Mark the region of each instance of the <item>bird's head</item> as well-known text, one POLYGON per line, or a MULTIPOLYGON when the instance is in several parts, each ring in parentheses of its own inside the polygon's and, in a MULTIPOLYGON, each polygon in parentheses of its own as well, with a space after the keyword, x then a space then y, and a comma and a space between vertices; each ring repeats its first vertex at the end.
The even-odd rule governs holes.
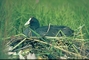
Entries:
POLYGON ((31 27, 29 28, 36 29, 40 27, 40 26, 39 22, 36 18, 33 17, 29 18, 29 19, 24 25, 24 26, 29 25, 31 27))

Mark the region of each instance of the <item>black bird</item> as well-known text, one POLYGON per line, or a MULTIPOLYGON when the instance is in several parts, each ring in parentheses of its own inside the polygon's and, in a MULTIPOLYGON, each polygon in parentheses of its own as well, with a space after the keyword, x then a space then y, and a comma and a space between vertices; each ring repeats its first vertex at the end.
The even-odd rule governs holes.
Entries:
POLYGON ((27 37, 34 36, 38 36, 33 32, 32 31, 33 30, 37 33, 41 36, 43 37, 44 36, 49 36, 53 37, 58 36, 56 37, 65 36, 63 35, 68 36, 73 36, 74 31, 68 27, 66 26, 58 26, 54 25, 44 26, 40 27, 39 21, 35 18, 33 17, 29 19, 25 24, 25 25, 29 25, 30 26, 26 28, 23 32, 27 37), (32 29, 32 30, 31 30, 31 29, 32 29))

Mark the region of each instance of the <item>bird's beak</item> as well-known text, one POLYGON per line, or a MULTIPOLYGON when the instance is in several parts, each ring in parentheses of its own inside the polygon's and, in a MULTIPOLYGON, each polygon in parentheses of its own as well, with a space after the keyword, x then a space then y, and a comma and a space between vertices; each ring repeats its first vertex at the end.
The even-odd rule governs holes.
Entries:
POLYGON ((23 25, 25 26, 30 24, 30 22, 31 18, 23 25))

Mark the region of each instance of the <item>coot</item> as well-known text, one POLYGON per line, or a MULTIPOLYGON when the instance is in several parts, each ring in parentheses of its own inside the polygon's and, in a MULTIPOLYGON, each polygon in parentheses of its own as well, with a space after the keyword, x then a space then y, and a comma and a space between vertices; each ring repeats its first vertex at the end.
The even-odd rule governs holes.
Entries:
POLYGON ((34 36, 38 36, 33 32, 32 31, 33 30, 37 33, 41 36, 43 37, 44 36, 49 36, 53 37, 58 36, 56 37, 65 36, 63 35, 68 36, 73 36, 74 31, 73 30, 66 26, 60 26, 54 25, 44 26, 40 27, 39 21, 35 18, 33 17, 29 19, 25 24, 25 25, 29 25, 30 26, 26 28, 23 32, 27 37, 34 36), (31 29, 32 29, 32 30, 31 30, 31 29))

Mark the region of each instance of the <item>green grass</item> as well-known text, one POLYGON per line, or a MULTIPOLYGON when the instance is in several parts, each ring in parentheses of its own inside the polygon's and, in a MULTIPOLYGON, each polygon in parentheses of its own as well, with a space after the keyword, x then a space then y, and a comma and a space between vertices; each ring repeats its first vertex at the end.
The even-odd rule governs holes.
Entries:
POLYGON ((29 18, 33 16, 37 18, 40 22, 41 26, 46 25, 48 25, 50 23, 53 25, 63 25, 68 26, 74 30, 78 28, 81 25, 85 24, 84 33, 86 33, 86 36, 85 37, 89 35, 88 27, 89 21, 88 23, 89 15, 89 10, 88 5, 89 7, 88 0, 55 0, 57 1, 53 0, 41 0, 43 1, 39 0, 38 4, 37 2, 36 4, 36 0, 11 0, 7 1, 9 0, 1 0, 0 11, 0 20, 1 18, 0 23, 1 37, 7 37, 15 34, 22 33, 23 27, 24 29, 24 24, 29 18))
POLYGON ((44 26, 49 24, 50 22, 53 25, 60 25, 58 26, 63 25, 68 26, 72 29, 75 30, 80 26, 84 24, 85 25, 82 30, 83 31, 82 34, 84 34, 84 38, 85 38, 89 39, 89 21, 88 23, 89 19, 89 0, 39 0, 39 2, 38 2, 35 0, 0 0, 0 38, 4 38, 12 36, 17 34, 22 33, 22 32, 25 27, 24 28, 24 23, 31 17, 33 16, 37 18, 39 21, 41 26, 44 26))
POLYGON ((1 12, 0 17, 1 15, 0 19, 1 18, 0 22, 1 24, 1 33, 2 37, 5 37, 20 33, 22 33, 22 30, 24 26, 24 23, 32 16, 36 17, 40 22, 41 26, 46 25, 48 25, 50 23, 54 25, 65 25, 70 27, 75 30, 75 29, 81 25, 85 24, 85 28, 86 27, 84 32, 87 32, 87 35, 89 35, 89 31, 87 31, 88 29, 88 20, 89 16, 88 11, 89 7, 88 9, 89 4, 88 3, 87 4, 88 0, 74 0, 76 1, 72 0, 59 0, 45 1, 47 0, 39 1, 37 4, 35 0, 26 0, 28 1, 22 0, 24 1, 20 0, 8 0, 10 1, 6 0, 8 1, 3 0, 1 3, 1 10, 0 10, 1 12))

